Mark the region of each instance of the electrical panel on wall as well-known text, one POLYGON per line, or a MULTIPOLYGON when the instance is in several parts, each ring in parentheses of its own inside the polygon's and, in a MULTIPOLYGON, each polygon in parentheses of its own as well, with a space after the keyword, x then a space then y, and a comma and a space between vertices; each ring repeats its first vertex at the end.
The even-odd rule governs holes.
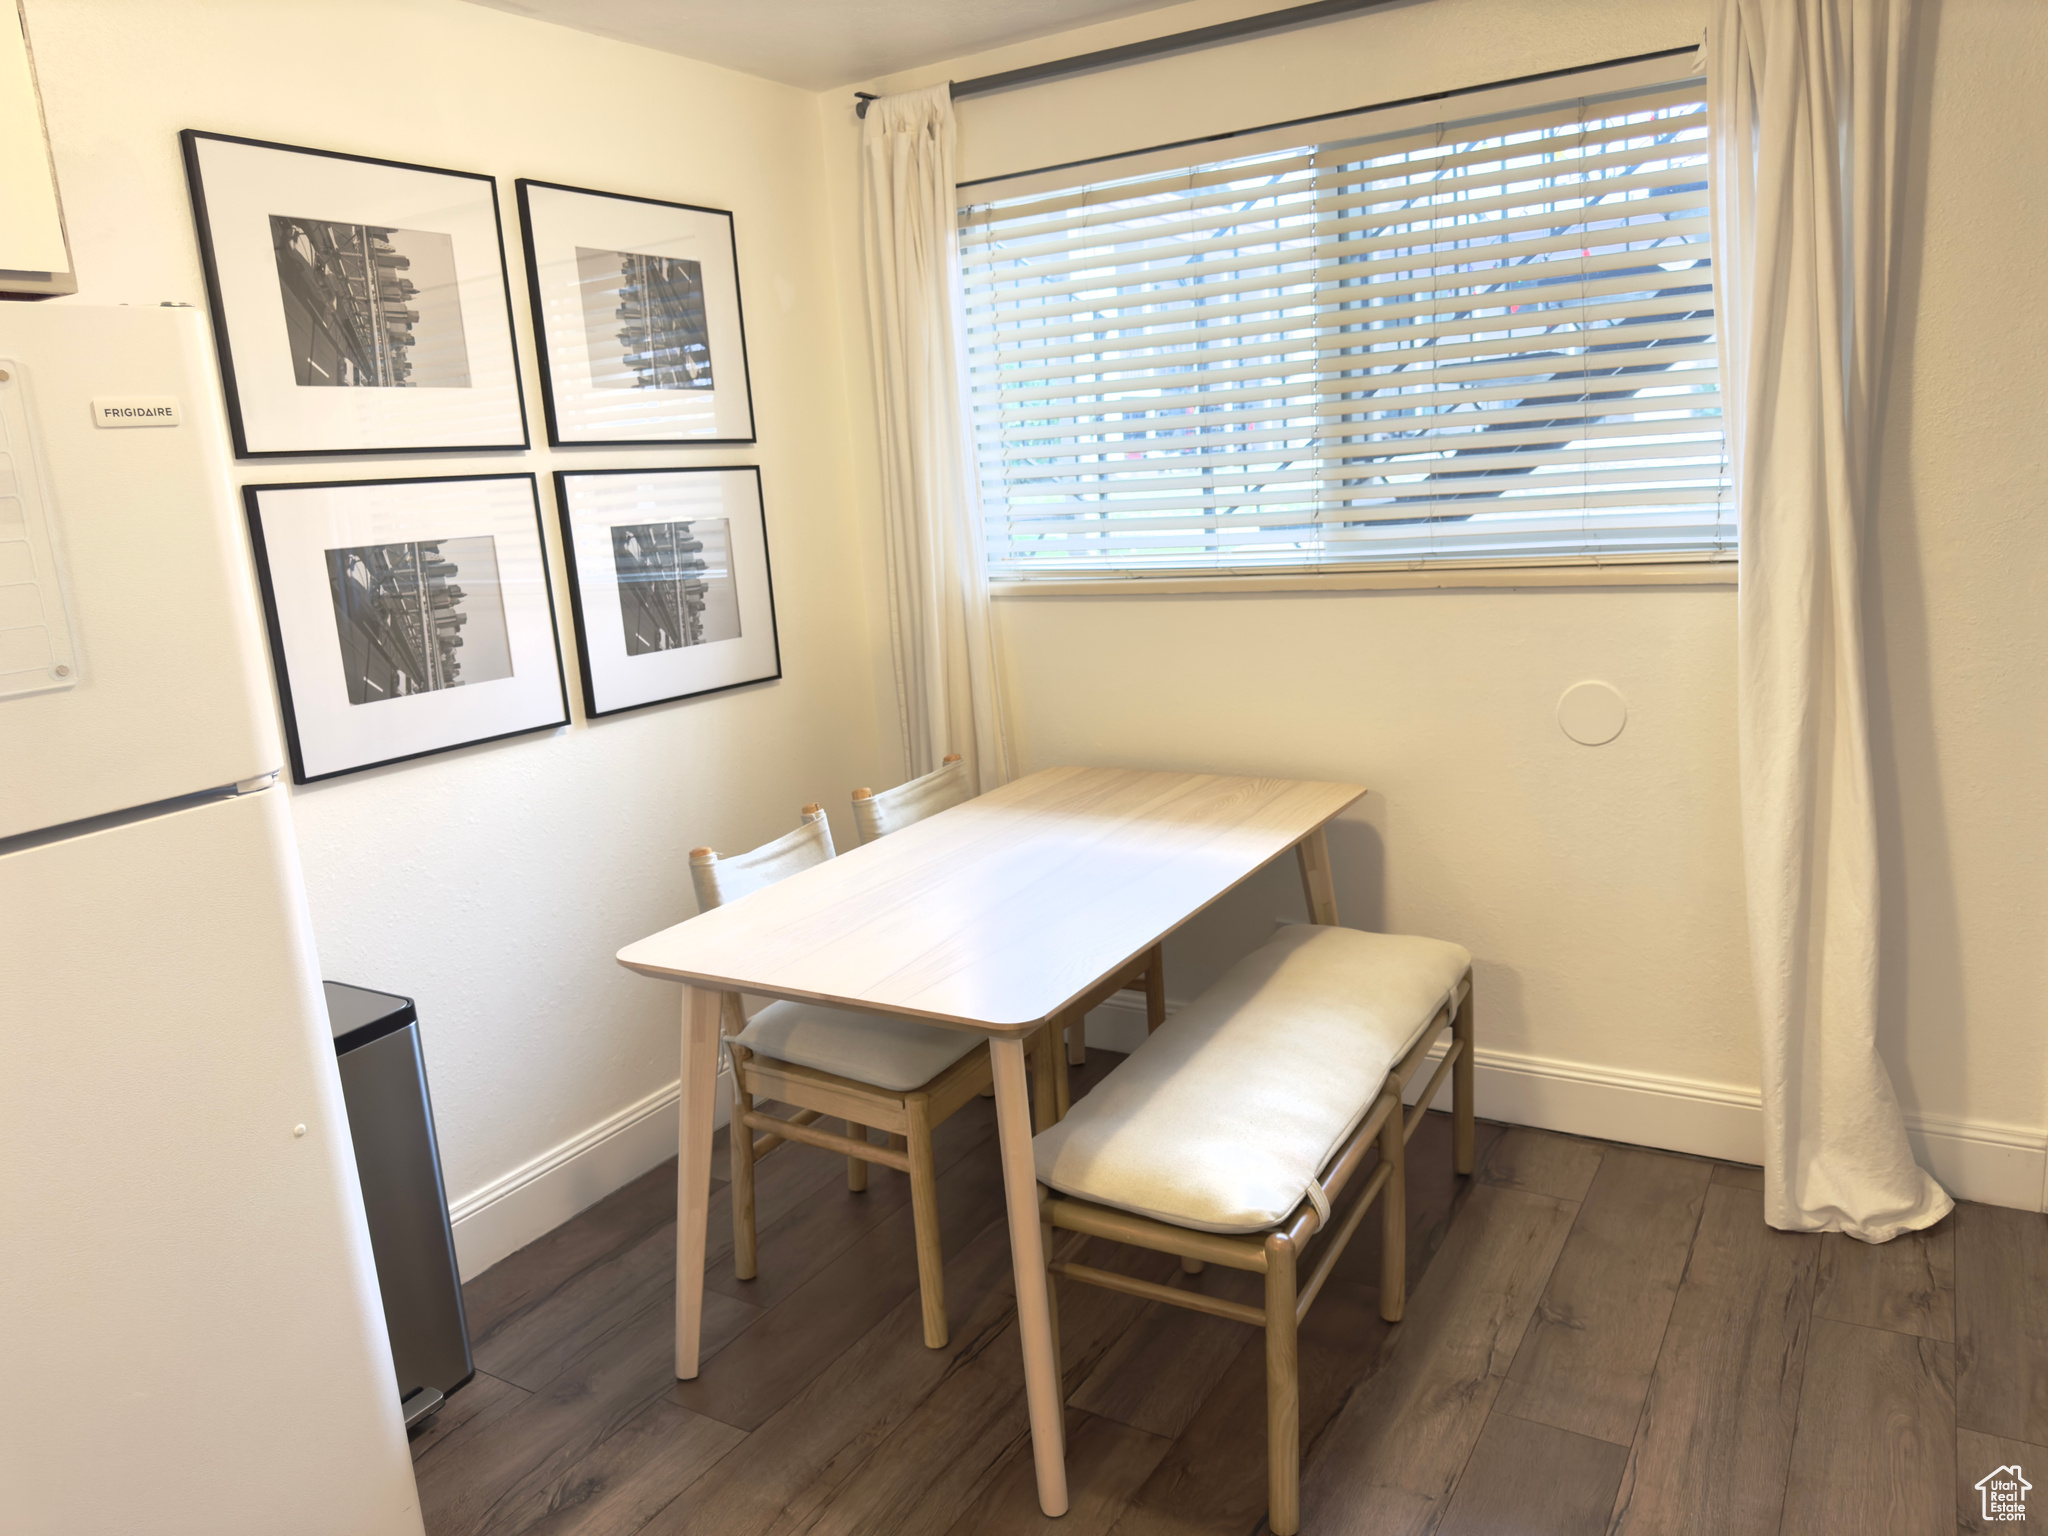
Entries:
POLYGON ((38 299, 77 291, 25 22, 17 1, 0 14, 0 297, 38 299))

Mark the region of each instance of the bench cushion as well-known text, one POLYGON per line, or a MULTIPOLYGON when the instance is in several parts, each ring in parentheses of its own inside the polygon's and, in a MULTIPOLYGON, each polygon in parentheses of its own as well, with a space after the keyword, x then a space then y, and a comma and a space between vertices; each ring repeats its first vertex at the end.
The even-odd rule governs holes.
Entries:
POLYGON ((777 1001, 762 1009, 736 1038, 738 1043, 759 1055, 837 1075, 881 1088, 903 1092, 919 1088, 982 1044, 981 1036, 899 1017, 859 1013, 805 1002, 777 1001))
POLYGON ((1221 1233, 1258 1232, 1283 1220, 1302 1202, 1309 1185, 1370 1111, 1391 1071, 1456 987, 1471 962, 1466 949, 1443 941, 1299 924, 1285 928, 1162 1026, 1034 1144, 1038 1179, 1062 1192, 1192 1229, 1221 1233))

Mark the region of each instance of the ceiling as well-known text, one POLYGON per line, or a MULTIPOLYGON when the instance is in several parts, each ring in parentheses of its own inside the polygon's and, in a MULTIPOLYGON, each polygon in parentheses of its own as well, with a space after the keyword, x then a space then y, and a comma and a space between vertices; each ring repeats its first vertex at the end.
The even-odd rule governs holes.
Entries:
POLYGON ((793 85, 820 91, 1106 20, 1161 8, 1178 0, 473 0, 493 8, 690 57, 793 85))

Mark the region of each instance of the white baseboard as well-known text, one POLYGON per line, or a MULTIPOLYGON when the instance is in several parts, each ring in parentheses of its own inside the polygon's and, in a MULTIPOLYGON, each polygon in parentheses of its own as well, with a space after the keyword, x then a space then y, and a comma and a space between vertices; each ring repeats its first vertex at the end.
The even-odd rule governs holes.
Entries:
MULTIPOLYGON (((1762 1162, 1761 1095, 1753 1089, 1482 1049, 1475 1053, 1475 1104, 1479 1116, 1508 1123, 1751 1164, 1762 1162)), ((2043 1210, 2044 1178, 2048 1178, 2048 1136, 2033 1129, 1907 1112, 1908 1139, 1918 1160, 1956 1198, 2032 1211, 2043 1210)), ((1134 993, 1119 994, 1089 1016, 1090 1042, 1108 1050, 1129 1051, 1145 1038, 1143 1003, 1134 993)), ((1449 1109, 1451 1088, 1446 1082, 1435 1107, 1449 1109)), ((1410 1098, 1418 1095, 1427 1078, 1419 1073, 1410 1098)))
MULTIPOLYGON (((449 1203, 461 1279, 468 1280, 677 1153, 679 1082, 673 1082, 498 1179, 449 1203)), ((725 1124, 730 1106, 729 1078, 721 1072, 715 1099, 715 1125, 725 1124)))
MULTIPOLYGON (((1126 991, 1116 994, 1108 1001, 1089 1013, 1085 1022, 1088 1044, 1105 1050, 1127 1054, 1143 1042, 1147 1035, 1145 1006, 1142 993, 1126 991)), ((1168 1005, 1170 1014, 1181 1006, 1177 1001, 1168 1005)))
MULTIPOLYGON (((1508 1123, 1752 1164, 1762 1157, 1761 1104, 1754 1089, 1481 1049, 1474 1058, 1477 1111, 1483 1117, 1508 1123)), ((593 1203, 676 1153, 679 1083, 670 1084, 480 1189, 451 1202, 458 1263, 465 1281, 554 1228, 593 1203)), ((2048 1136, 2033 1129, 1908 1112, 1908 1136, 1918 1160, 1957 1198, 2027 1210, 2042 1211, 2044 1182, 2048 1182, 2048 1136)), ((1142 998, 1126 992, 1089 1015, 1088 1040, 1098 1048, 1128 1053, 1146 1034, 1142 998)), ((730 1100, 728 1080, 720 1076, 715 1124, 724 1124, 730 1100)), ((1448 1083, 1437 1107, 1449 1107, 1448 1083)))
POLYGON ((2040 1133, 2025 1128, 1979 1122, 1961 1122, 1909 1111, 1905 1116, 1908 1140, 1918 1161, 1956 1198, 2033 1211, 2043 1210, 2044 1177, 2048 1177, 2048 1150, 2040 1133))

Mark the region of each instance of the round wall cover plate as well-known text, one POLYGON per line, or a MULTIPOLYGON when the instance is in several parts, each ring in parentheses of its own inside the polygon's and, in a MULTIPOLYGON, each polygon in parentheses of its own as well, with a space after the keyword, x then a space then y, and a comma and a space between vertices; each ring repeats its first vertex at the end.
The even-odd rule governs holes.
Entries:
POLYGON ((1600 681, 1583 681, 1566 690, 1559 700, 1557 721, 1565 734, 1578 743, 1589 746, 1605 745, 1621 734, 1627 719, 1627 705, 1621 694, 1610 684, 1600 681))

